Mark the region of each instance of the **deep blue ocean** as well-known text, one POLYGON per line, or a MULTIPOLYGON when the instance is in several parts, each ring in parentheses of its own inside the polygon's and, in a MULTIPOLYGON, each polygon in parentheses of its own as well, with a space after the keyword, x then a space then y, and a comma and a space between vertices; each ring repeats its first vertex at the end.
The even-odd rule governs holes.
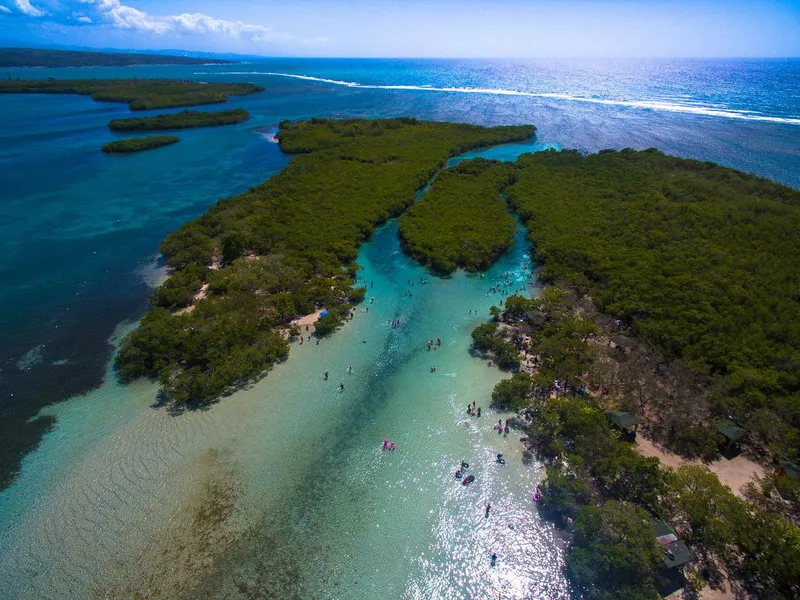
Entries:
MULTIPOLYGON (((561 61, 278 59, 224 66, 51 69, 11 69, 9 76, 27 78, 175 77, 205 81, 251 81, 267 87, 264 93, 230 100, 224 108, 244 107, 253 117, 243 125, 183 132, 179 145, 131 156, 104 156, 99 146, 117 137, 106 128, 110 119, 130 115, 125 104, 100 103, 78 96, 0 95, 0 296, 0 453, 6 476, 18 457, 35 445, 51 421, 35 417, 41 407, 96 387, 103 377, 113 347, 109 341, 120 324, 135 321, 146 308, 159 243, 168 232, 201 213, 217 199, 243 191, 281 169, 289 160, 257 130, 287 119, 414 116, 423 119, 465 121, 486 125, 532 123, 538 127, 535 143, 592 152, 605 148, 657 148, 674 155, 714 161, 800 188, 800 59, 561 61)), ((524 145, 497 153, 525 151, 524 145)))

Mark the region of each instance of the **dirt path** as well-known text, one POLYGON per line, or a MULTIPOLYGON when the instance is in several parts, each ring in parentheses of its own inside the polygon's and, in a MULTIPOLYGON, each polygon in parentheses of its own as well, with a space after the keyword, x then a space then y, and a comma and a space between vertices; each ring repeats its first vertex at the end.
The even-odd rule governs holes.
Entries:
MULTIPOLYGON (((748 459, 742 454, 730 460, 724 458, 706 465, 710 470, 716 474, 721 482, 731 488, 734 494, 741 498, 743 489, 746 484, 754 480, 755 476, 762 477, 766 476, 766 470, 760 465, 748 459)), ((703 465, 702 461, 694 460, 686 460, 657 446, 649 440, 638 434, 636 450, 644 456, 658 458, 662 464, 672 468, 676 468, 684 464, 690 464, 703 465)))

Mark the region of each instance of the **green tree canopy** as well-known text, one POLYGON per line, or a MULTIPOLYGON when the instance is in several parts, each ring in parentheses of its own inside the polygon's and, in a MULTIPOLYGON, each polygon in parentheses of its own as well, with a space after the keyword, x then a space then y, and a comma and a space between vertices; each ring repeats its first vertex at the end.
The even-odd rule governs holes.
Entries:
POLYGON ((612 500, 601 506, 586 505, 580 509, 574 524, 575 536, 572 549, 567 557, 567 568, 572 579, 585 593, 592 600, 618 599, 647 600, 659 598, 655 585, 655 574, 663 556, 656 542, 653 521, 649 514, 638 506, 612 500))

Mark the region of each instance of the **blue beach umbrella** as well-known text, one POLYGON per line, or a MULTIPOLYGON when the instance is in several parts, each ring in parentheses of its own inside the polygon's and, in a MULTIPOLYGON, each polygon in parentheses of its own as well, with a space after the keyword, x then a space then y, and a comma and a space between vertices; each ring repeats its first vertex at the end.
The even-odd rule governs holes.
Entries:
POLYGON ((319 316, 322 317, 324 317, 328 315, 328 311, 324 310, 322 311, 321 311, 319 316))

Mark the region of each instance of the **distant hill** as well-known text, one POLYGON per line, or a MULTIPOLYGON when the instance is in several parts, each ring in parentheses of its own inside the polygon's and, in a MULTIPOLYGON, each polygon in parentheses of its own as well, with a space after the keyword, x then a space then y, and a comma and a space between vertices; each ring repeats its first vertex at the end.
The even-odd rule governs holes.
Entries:
POLYGON ((234 64, 235 61, 206 58, 194 58, 183 56, 152 54, 61 50, 30 48, 0 48, 0 68, 19 67, 61 67, 106 66, 154 65, 188 65, 211 64, 234 64))

